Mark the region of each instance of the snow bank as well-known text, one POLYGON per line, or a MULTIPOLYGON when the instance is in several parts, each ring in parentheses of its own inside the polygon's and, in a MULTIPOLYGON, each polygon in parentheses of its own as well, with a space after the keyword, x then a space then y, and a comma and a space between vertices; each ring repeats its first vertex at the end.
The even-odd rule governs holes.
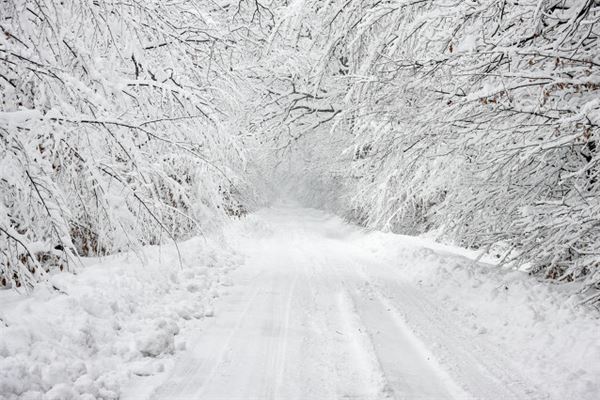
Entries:
POLYGON ((178 342, 179 331, 205 317, 212 316, 212 301, 217 296, 225 274, 240 264, 240 258, 223 239, 208 241, 197 238, 181 244, 182 264, 179 263, 176 248, 172 246, 146 248, 137 255, 130 253, 98 259, 86 259, 76 275, 68 273, 58 273, 52 276, 48 284, 37 287, 31 295, 25 297, 11 290, 0 291, 0 399, 119 399, 121 386, 134 375, 151 375, 165 369, 164 364, 174 352, 185 348, 185 343, 178 342))
POLYGON ((490 263, 474 262, 478 255, 474 251, 443 245, 423 238, 373 232, 362 242, 373 254, 402 271, 402 275, 420 287, 432 301, 447 311, 453 319, 472 332, 472 336, 486 335, 486 341, 496 344, 522 369, 523 373, 558 398, 566 399, 595 400, 600 393, 600 317, 596 310, 580 305, 582 299, 573 294, 576 290, 567 284, 552 285, 547 281, 541 282, 521 271, 501 268, 490 263))

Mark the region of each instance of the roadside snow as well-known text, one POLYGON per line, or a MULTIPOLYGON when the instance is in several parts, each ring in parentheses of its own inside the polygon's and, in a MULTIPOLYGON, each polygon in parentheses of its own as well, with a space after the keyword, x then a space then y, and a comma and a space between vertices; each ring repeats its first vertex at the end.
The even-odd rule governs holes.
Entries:
POLYGON ((59 273, 53 275, 47 285, 40 285, 31 295, 23 296, 11 290, 0 291, 0 399, 42 399, 46 400, 91 399, 119 399, 122 385, 134 375, 151 375, 163 370, 172 353, 185 348, 185 343, 178 340, 178 331, 200 319, 213 315, 212 302, 218 295, 226 274, 240 264, 240 258, 221 239, 209 241, 196 238, 179 245, 183 260, 180 266, 175 246, 152 247, 146 248, 138 254, 122 254, 99 259, 86 259, 77 274, 59 273))
MULTIPOLYGON (((372 232, 365 237, 357 237, 356 244, 370 249, 374 257, 391 266, 405 278, 419 287, 425 297, 446 311, 451 319, 458 322, 472 335, 475 347, 478 337, 500 349, 524 374, 558 399, 596 400, 600 394, 600 317, 597 310, 580 305, 582 299, 572 294, 574 290, 567 284, 552 285, 547 281, 540 281, 524 272, 475 261, 477 252, 437 243, 430 239, 377 232, 372 232)), ((418 331, 424 327, 412 326, 418 331)), ((437 354, 442 360, 445 354, 437 354)))

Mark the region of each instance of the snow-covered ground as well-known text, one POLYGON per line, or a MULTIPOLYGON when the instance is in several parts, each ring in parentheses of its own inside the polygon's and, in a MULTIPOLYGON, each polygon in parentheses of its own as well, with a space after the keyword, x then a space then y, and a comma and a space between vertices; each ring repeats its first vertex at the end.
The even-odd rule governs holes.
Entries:
POLYGON ((50 280, 54 288, 40 288, 27 298, 10 291, 0 292, 0 398, 69 398, 176 399, 387 399, 596 399, 600 397, 600 321, 596 312, 577 305, 577 299, 566 295, 564 287, 539 283, 522 273, 472 261, 474 253, 419 238, 363 231, 321 211, 287 206, 263 210, 229 226, 222 238, 195 239, 182 244, 183 267, 179 266, 173 247, 147 249, 142 260, 131 255, 95 260, 75 275, 57 274, 50 280))
POLYGON ((179 332, 196 329, 199 320, 213 315, 213 302, 218 296, 219 288, 227 283, 227 273, 237 266, 240 260, 234 251, 215 238, 207 241, 198 238, 180 244, 182 259, 180 264, 175 246, 145 248, 140 254, 117 255, 100 259, 84 259, 86 266, 79 269, 77 275, 62 273, 52 276, 48 286, 41 285, 29 296, 23 296, 11 290, 0 291, 0 399, 117 399, 132 376, 152 375, 163 370, 171 354, 185 349, 185 343, 180 340, 179 332))

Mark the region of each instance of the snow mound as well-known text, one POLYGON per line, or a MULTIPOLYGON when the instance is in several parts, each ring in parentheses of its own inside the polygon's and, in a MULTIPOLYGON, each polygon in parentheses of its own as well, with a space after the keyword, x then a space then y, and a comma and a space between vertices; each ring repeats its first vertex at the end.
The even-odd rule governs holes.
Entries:
POLYGON ((197 238, 178 245, 183 258, 180 264, 177 250, 172 246, 144 248, 138 255, 130 253, 99 259, 83 259, 84 265, 76 274, 58 273, 52 276, 47 285, 41 285, 26 297, 11 290, 0 291, 0 399, 41 399, 45 400, 90 399, 119 399, 121 386, 133 375, 151 375, 162 370, 162 360, 178 350, 185 349, 185 343, 176 344, 176 336, 181 328, 212 313, 212 300, 219 295, 224 275, 241 263, 240 257, 222 240, 212 242, 197 238))

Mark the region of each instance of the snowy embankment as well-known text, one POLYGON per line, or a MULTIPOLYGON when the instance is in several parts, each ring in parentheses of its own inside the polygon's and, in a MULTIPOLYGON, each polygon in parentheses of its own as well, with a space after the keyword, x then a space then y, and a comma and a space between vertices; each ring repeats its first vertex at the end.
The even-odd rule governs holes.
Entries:
MULTIPOLYGON (((576 291, 566 283, 553 285, 547 281, 539 280, 524 272, 495 266, 491 258, 483 257, 484 262, 476 262, 477 252, 453 246, 442 245, 426 238, 372 232, 358 241, 373 252, 374 257, 393 267, 407 280, 418 286, 424 297, 446 312, 447 317, 463 327, 474 348, 498 350, 520 370, 553 399, 600 399, 600 315, 597 309, 581 304, 584 299, 572 294, 576 291)), ((436 346, 432 350, 451 369, 457 369, 455 360, 448 359, 444 347, 436 346)), ((418 319, 406 314, 407 323, 427 337, 431 332, 428 326, 419 326, 418 319)), ((454 370, 458 377, 461 370, 454 370)))
POLYGON ((190 328, 200 319, 213 316, 212 304, 225 280, 225 275, 239 264, 239 258, 222 238, 209 239, 195 238, 180 244, 181 264, 175 246, 149 247, 136 254, 131 253, 96 259, 83 259, 84 265, 77 270, 77 274, 58 273, 51 276, 48 285, 39 285, 31 295, 23 296, 12 290, 0 290, 0 399, 117 399, 125 382, 135 375, 150 375, 162 371, 171 354, 185 348, 186 344, 178 340, 178 331, 190 328))

